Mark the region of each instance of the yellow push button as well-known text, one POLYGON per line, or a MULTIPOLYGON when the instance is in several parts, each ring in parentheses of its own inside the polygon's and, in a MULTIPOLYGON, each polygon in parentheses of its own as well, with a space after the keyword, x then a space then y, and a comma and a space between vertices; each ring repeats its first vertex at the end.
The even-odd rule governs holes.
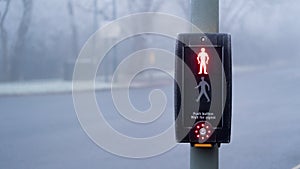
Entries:
POLYGON ((194 144, 193 147, 204 148, 209 148, 213 147, 212 144, 194 144))

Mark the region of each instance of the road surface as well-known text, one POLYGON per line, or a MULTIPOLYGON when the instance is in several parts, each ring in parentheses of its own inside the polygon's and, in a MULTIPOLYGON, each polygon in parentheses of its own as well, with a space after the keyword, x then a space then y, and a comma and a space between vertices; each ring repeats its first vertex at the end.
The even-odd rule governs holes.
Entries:
MULTIPOLYGON (((91 169, 138 169, 142 168, 151 169, 164 168, 183 169, 189 167, 189 145, 179 145, 167 152, 155 157, 144 159, 132 159, 115 156, 103 150, 91 141, 82 129, 76 117, 71 94, 57 94, 53 95, 44 95, 0 97, 0 168, 11 169, 80 169, 84 168, 91 169)), ((300 164, 300 124, 299 97, 296 89, 300 84, 299 77, 283 76, 272 73, 263 72, 258 75, 249 73, 235 76, 234 86, 232 140, 230 144, 221 146, 220 153, 220 169, 290 169, 300 164)), ((138 110, 146 110, 149 106, 148 95, 151 90, 158 87, 164 91, 167 97, 168 103, 165 111, 159 119, 151 124, 141 125, 130 123, 119 115, 114 107, 108 89, 97 93, 98 104, 101 108, 106 119, 116 130, 130 136, 137 137, 147 137, 161 132, 171 124, 173 119, 173 89, 171 84, 162 86, 133 89, 129 90, 132 103, 138 110)))

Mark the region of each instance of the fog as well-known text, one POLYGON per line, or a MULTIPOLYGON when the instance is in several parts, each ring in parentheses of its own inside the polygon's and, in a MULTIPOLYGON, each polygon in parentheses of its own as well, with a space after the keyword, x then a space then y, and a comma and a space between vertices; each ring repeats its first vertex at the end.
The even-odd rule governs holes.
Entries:
MULTIPOLYGON (((59 0, 47 1, 25 0, 20 1, 0 0, 1 26, 1 49, 0 55, 1 73, 0 78, 2 82, 17 81, 45 80, 58 79, 62 80, 70 79, 73 65, 81 49, 89 37, 98 29, 117 18, 138 12, 163 12, 188 19, 189 17, 189 6, 188 2, 177 0, 179 1, 169 2, 155 0, 147 1, 127 1, 115 0, 99 1, 85 0, 81 1, 71 0, 59 0)), ((300 2, 296 0, 284 1, 275 1, 267 0, 263 1, 253 0, 248 1, 232 0, 230 1, 220 0, 220 31, 232 34, 234 67, 236 72, 245 71, 250 71, 256 69, 291 69, 298 69, 297 63, 299 54, 296 46, 299 36, 298 32, 300 25, 297 21, 300 2)), ((115 66, 112 65, 112 59, 116 57, 119 63, 125 56, 109 56, 107 63, 109 69, 108 73, 112 74, 115 66)), ((165 45, 166 43, 157 42, 165 46, 161 47, 172 51, 174 44, 165 45)), ((146 48, 151 46, 150 42, 146 42, 145 46, 140 48, 146 48)), ((128 43, 128 53, 133 52, 130 49, 131 43, 128 43)), ((152 42, 153 37, 149 36, 145 38, 152 42)), ((133 39, 132 43, 139 40, 133 39)))

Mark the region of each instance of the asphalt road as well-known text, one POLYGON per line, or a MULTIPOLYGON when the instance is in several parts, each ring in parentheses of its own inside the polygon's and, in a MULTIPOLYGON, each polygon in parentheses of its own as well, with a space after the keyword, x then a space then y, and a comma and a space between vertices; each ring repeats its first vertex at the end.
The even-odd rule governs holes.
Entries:
MULTIPOLYGON (((167 152, 158 156, 145 159, 133 159, 118 157, 103 150, 91 141, 82 129, 77 119, 74 109, 71 94, 57 94, 53 95, 40 95, 28 96, 0 97, 0 168, 7 169, 69 169, 80 169, 84 168, 91 169, 113 169, 120 168, 125 169, 154 168, 171 168, 178 169, 189 168, 189 145, 179 145, 167 152)), ((258 75, 253 73, 239 75, 235 75, 232 138, 232 142, 227 145, 222 145, 220 149, 220 169, 290 169, 300 164, 300 129, 299 98, 296 89, 300 84, 299 77, 283 76, 269 72, 263 72, 258 75)), ((173 93, 172 84, 159 87, 165 92, 168 102, 165 112, 158 120, 150 124, 140 125, 131 123, 118 114, 111 99, 109 91, 102 91, 97 93, 98 103, 106 119, 115 129, 124 134, 135 137, 147 137, 163 131, 172 124, 173 116, 173 93)), ((131 89, 130 94, 132 103, 138 110, 145 110, 149 107, 148 96, 150 91, 158 86, 145 88, 131 89)))

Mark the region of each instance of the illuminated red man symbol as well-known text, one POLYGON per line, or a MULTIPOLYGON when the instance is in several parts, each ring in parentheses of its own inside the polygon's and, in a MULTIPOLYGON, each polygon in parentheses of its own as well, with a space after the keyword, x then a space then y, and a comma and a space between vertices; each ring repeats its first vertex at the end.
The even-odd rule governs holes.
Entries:
POLYGON ((198 74, 202 74, 202 70, 204 70, 204 74, 208 74, 207 71, 207 65, 209 60, 209 56, 208 55, 205 51, 205 48, 201 48, 201 52, 199 53, 197 58, 198 62, 199 65, 200 63, 200 69, 198 74))

